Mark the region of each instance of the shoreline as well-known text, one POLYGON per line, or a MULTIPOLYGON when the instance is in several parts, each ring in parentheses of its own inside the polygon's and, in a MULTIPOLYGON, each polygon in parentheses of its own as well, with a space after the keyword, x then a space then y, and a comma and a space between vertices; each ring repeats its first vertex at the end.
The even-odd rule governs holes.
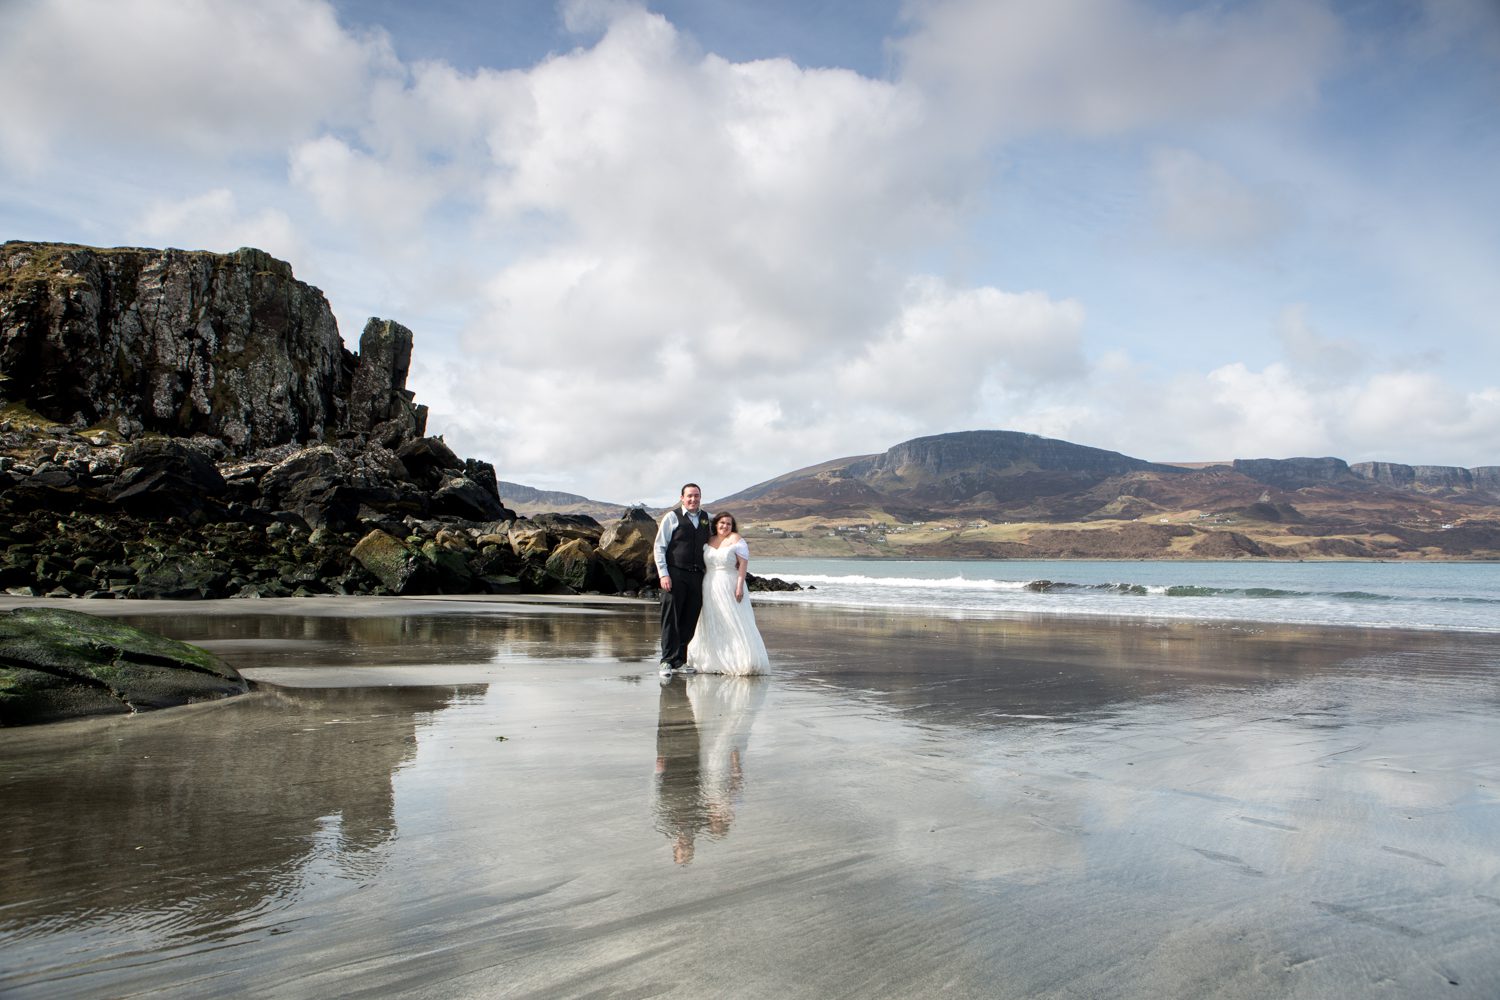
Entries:
MULTIPOLYGON (((79 611, 112 618, 194 615, 298 616, 316 618, 362 618, 435 616, 503 612, 522 615, 560 614, 579 615, 617 613, 658 606, 657 599, 607 595, 423 595, 389 596, 354 595, 271 598, 229 598, 192 600, 124 599, 97 601, 63 598, 0 596, 0 614, 18 607, 45 607, 79 611)), ((1410 633, 1415 636, 1482 636, 1500 633, 1500 625, 1489 629, 1433 625, 1351 623, 1276 619, 1130 614, 1111 611, 976 609, 900 604, 840 603, 835 601, 801 600, 790 593, 756 602, 757 615, 778 606, 952 621, 991 621, 1026 626, 1076 623, 1109 627, 1143 628, 1177 626, 1231 627, 1259 631, 1285 629, 1342 632, 1410 633)))

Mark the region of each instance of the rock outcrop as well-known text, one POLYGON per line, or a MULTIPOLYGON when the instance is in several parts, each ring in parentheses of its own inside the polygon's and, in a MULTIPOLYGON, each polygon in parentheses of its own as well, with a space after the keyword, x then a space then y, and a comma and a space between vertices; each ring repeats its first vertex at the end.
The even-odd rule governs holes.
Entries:
POLYGON ((604 527, 587 515, 546 515, 527 522, 503 505, 493 465, 457 456, 440 437, 425 436, 426 412, 405 386, 413 347, 412 331, 389 320, 369 320, 356 356, 345 350, 322 292, 294 278, 290 266, 254 249, 227 254, 10 242, 0 251, 0 586, 11 594, 39 596, 202 598, 375 593, 654 592, 655 570, 639 535, 655 533, 650 516, 631 510, 603 548, 604 527))
POLYGON ((231 667, 207 651, 102 618, 67 610, 22 608, 0 616, 0 727, 103 714, 126 714, 246 693, 249 684, 231 667))

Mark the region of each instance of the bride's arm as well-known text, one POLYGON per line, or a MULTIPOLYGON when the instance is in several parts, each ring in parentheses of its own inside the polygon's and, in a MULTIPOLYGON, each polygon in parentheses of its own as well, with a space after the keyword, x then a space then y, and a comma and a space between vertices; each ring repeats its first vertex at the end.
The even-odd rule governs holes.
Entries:
POLYGON ((735 542, 734 547, 737 569, 737 576, 735 588, 735 598, 737 602, 742 602, 744 597, 748 564, 748 544, 741 538, 735 542))

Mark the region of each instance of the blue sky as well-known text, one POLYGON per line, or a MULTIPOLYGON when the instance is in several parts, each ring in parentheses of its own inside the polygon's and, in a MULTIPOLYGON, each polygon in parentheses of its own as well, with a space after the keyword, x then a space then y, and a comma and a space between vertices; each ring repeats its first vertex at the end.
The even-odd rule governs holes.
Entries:
POLYGON ((805 464, 882 449, 916 435, 987 427, 1028 431, 1160 461, 1323 455, 1418 464, 1500 465, 1500 7, 1492 0, 1249 0, 1208 4, 1138 0, 939 0, 399 2, 395 0, 3 0, 0 20, 0 233, 4 238, 273 252, 328 296, 350 348, 370 315, 402 321, 417 334, 410 385, 454 450, 493 462, 502 478, 609 500, 664 502, 690 477, 718 497, 805 464))

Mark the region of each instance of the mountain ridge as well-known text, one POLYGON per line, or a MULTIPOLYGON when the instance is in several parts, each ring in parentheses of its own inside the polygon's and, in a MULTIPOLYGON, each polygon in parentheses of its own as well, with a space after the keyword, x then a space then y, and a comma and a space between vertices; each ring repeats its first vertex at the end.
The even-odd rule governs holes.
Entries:
POLYGON ((1457 467, 1379 462, 1350 464, 1337 457, 1250 458, 1218 463, 1157 463, 1094 447, 1014 431, 978 430, 917 437, 881 452, 820 462, 758 483, 709 504, 710 509, 730 508, 764 535, 758 550, 771 555, 883 555, 899 557, 984 558, 1500 558, 1500 466, 1457 467))

